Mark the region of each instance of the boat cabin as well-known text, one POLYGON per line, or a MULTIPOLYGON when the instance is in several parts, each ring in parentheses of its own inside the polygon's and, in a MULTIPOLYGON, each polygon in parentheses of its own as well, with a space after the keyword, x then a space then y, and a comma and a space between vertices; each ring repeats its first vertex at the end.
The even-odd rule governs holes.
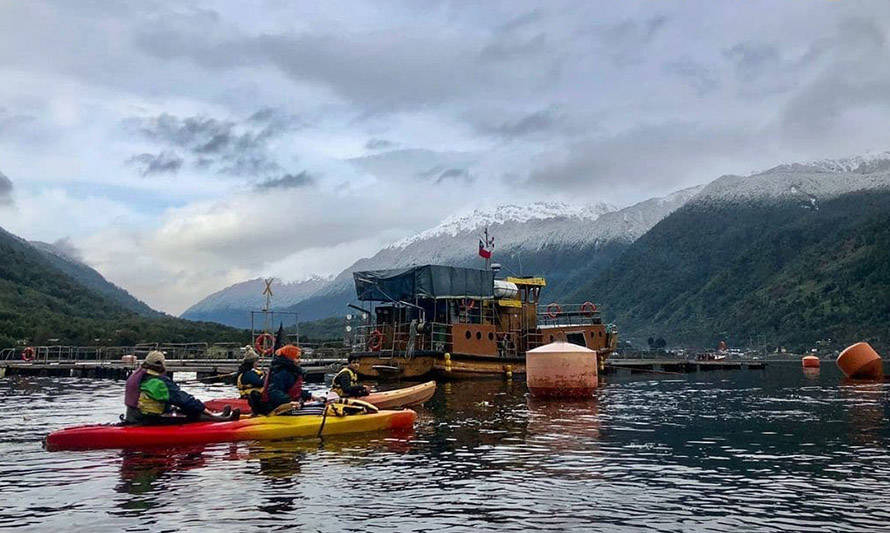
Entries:
POLYGON ((526 350, 557 340, 571 342, 607 354, 617 345, 617 332, 613 326, 604 325, 596 306, 590 302, 573 305, 550 303, 542 308, 539 304, 547 281, 540 277, 511 277, 496 279, 493 271, 440 265, 424 265, 400 269, 354 272, 357 299, 361 302, 365 321, 356 328, 352 336, 353 352, 359 353, 407 357, 429 355, 437 357, 484 359, 492 358, 511 361, 523 361, 526 350))

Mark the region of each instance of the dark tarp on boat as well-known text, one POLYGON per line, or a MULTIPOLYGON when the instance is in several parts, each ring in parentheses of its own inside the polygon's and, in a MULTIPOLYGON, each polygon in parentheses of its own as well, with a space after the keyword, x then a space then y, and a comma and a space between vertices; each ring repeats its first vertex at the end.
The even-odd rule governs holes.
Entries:
POLYGON ((353 272, 358 301, 412 301, 416 298, 456 298, 493 299, 493 271, 476 269, 435 265, 425 265, 399 269, 353 272))

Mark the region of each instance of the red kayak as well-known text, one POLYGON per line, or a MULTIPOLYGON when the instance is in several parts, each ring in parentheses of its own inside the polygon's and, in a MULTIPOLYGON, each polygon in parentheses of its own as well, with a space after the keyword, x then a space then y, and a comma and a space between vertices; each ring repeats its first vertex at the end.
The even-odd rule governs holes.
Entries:
MULTIPOLYGON (((373 392, 369 395, 357 399, 372 404, 380 409, 389 409, 422 404, 432 397, 436 389, 436 381, 430 381, 418 385, 381 392, 373 392)), ((242 414, 251 414, 251 409, 246 399, 234 398, 216 399, 205 402, 205 407, 213 411, 221 411, 227 406, 240 409, 242 414)))
POLYGON ((93 425, 68 428, 51 433, 45 440, 46 450, 78 450, 112 448, 138 448, 186 445, 249 440, 275 440, 305 437, 314 437, 384 430, 402 430, 412 428, 417 415, 413 410, 383 411, 342 416, 329 415, 271 416, 262 416, 224 422, 199 422, 176 425, 147 426, 93 425))

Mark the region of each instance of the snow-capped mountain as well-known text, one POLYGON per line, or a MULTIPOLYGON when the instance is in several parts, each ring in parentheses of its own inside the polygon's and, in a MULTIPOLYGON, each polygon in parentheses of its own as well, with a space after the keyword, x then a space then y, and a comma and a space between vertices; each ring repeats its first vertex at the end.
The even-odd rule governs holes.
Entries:
MULTIPOLYGON (((263 293, 265 286, 263 279, 257 278, 235 284, 209 295, 183 312, 182 319, 214 321, 237 327, 248 327, 250 319, 249 310, 260 310, 264 305, 265 301, 263 293)), ((283 282, 276 280, 272 285, 274 309, 281 309, 296 304, 313 294, 328 283, 330 279, 315 276, 302 281, 292 282, 283 282)))
MULTIPOLYGON (((574 205, 558 202, 538 202, 526 205, 508 204, 449 217, 436 226, 400 240, 382 249, 372 257, 362 258, 330 280, 316 280, 279 288, 274 297, 275 308, 284 308, 288 299, 292 304, 289 309, 299 311, 302 321, 341 314, 346 303, 354 299, 352 272, 360 270, 396 268, 430 263, 481 267, 481 259, 477 256, 479 235, 486 227, 494 238, 494 259, 504 265, 505 272, 542 274, 549 277, 552 286, 558 287, 561 281, 590 264, 605 263, 668 214, 685 203, 700 188, 692 188, 661 198, 653 199, 622 209, 603 203, 574 205)), ((185 312, 184 318, 220 321, 231 325, 243 325, 248 309, 261 307, 262 281, 258 279, 237 284, 209 296, 185 312)), ((550 296, 559 295, 559 289, 553 289, 550 296)))
POLYGON ((468 214, 451 216, 435 227, 406 238, 394 243, 391 247, 400 248, 405 248, 416 242, 443 236, 454 237, 491 226, 509 223, 522 223, 534 220, 542 220, 558 218, 575 218, 581 220, 595 220, 601 215, 618 209, 603 202, 591 205, 572 206, 562 202, 537 202, 527 205, 504 204, 489 210, 478 209, 468 214))
POLYGON ((731 201, 738 202, 764 200, 786 200, 799 201, 803 204, 817 205, 817 201, 822 201, 855 191, 883 189, 890 188, 890 151, 873 154, 833 160, 820 160, 801 163, 783 164, 762 172, 746 176, 729 175, 721 177, 707 185, 695 199, 694 203, 731 201))
POLYGON ((494 260, 502 264, 506 274, 538 274, 547 277, 549 286, 546 297, 553 300, 566 294, 575 276, 591 275, 610 262, 627 246, 698 192, 700 186, 676 192, 663 198, 656 198, 622 209, 617 209, 604 203, 574 206, 561 203, 536 203, 524 207, 511 204, 451 217, 434 227, 384 248, 372 257, 360 259, 313 295, 292 308, 308 319, 321 318, 341 313, 346 303, 354 299, 353 271, 396 268, 429 263, 459 266, 481 267, 483 261, 477 256, 479 235, 487 227, 494 238, 494 260))

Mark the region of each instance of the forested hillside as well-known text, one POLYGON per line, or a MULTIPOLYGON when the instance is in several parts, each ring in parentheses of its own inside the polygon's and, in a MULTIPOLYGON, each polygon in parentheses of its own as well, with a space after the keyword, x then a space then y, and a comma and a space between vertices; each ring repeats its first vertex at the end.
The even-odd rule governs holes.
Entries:
POLYGON ((194 322, 165 316, 153 318, 143 317, 80 283, 51 263, 41 252, 25 241, 0 228, 0 347, 13 346, 21 340, 35 345, 52 341, 65 344, 101 344, 120 345, 146 341, 182 342, 189 341, 246 341, 248 336, 245 332, 215 324, 194 322))
POLYGON ((803 349, 822 339, 832 339, 834 346, 866 339, 878 346, 888 346, 890 327, 890 192, 875 190, 845 194, 825 201, 771 200, 727 202, 692 202, 668 216, 626 250, 620 258, 577 293, 578 297, 595 295, 608 320, 616 322, 625 336, 638 342, 650 336, 664 337, 668 342, 714 346, 723 338, 732 345, 763 344, 803 349))

